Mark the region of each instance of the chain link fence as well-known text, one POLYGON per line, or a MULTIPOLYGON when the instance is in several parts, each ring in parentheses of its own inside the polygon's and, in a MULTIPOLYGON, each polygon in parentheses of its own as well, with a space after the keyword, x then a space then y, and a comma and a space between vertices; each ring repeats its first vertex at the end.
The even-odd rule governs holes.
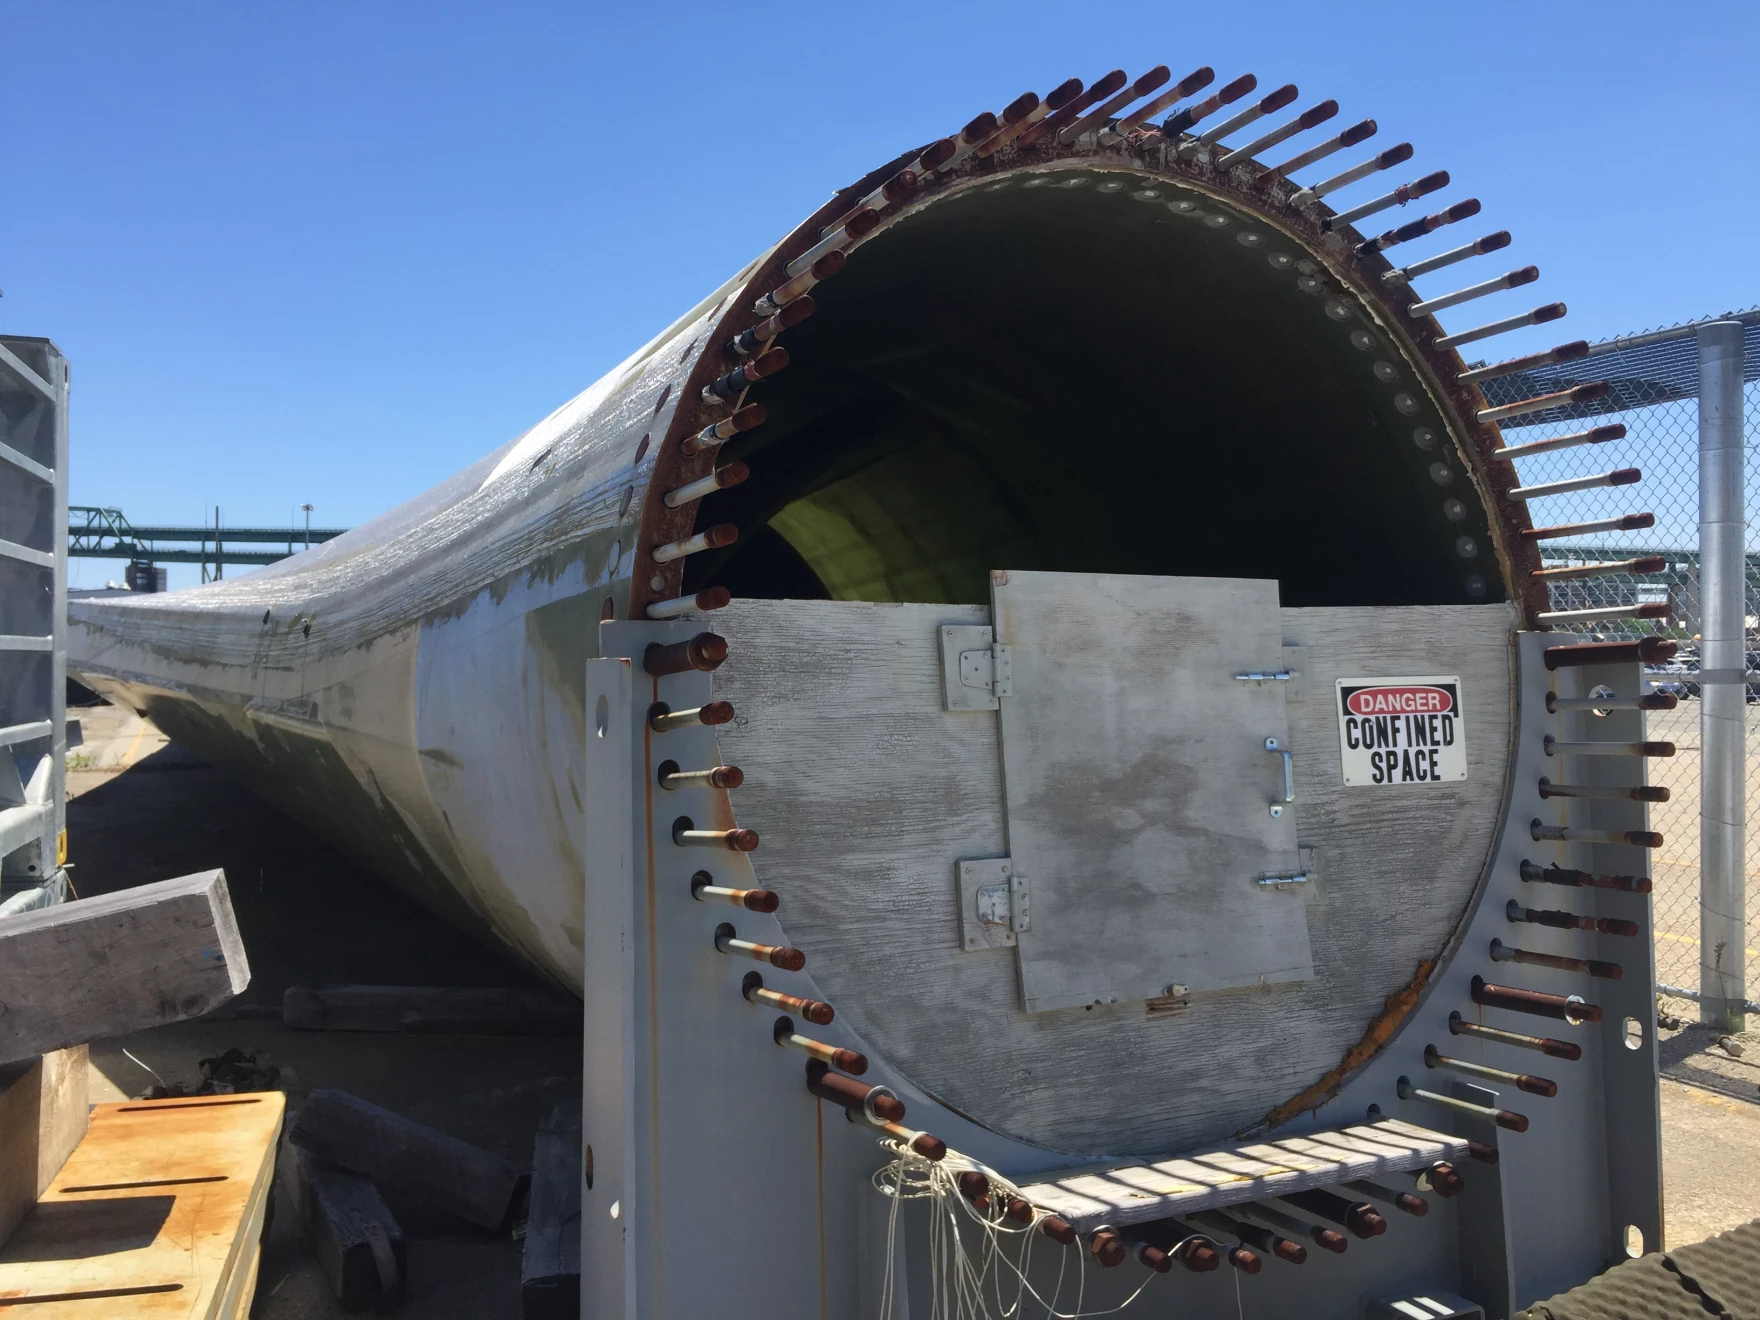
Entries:
MULTIPOLYGON (((1700 709, 1699 691, 1698 406, 1699 365, 1696 337, 1691 325, 1621 339, 1579 360, 1485 382, 1487 396, 1494 406, 1602 380, 1613 384, 1612 395, 1598 402, 1514 418, 1504 424, 1505 444, 1511 447, 1620 422, 1627 429, 1624 437, 1515 460, 1523 486, 1581 478, 1631 466, 1642 470, 1642 483, 1537 498, 1528 505, 1536 527, 1578 523, 1647 510, 1655 515, 1654 527, 1543 541, 1540 549, 1547 568, 1648 558, 1664 560, 1664 567, 1552 583, 1552 608, 1564 610, 1657 603, 1671 606, 1668 620, 1619 620, 1593 630, 1599 638, 1659 633, 1680 642, 1677 658, 1652 673, 1653 685, 1680 698, 1675 710, 1649 713, 1650 737, 1675 742, 1675 757, 1650 761, 1650 781, 1670 789, 1670 801, 1651 805, 1651 825, 1666 841, 1652 856, 1657 981, 1696 988, 1699 979, 1700 709)), ((1760 310, 1730 316, 1746 323, 1744 368, 1746 561, 1745 647, 1748 672, 1760 670, 1760 534, 1760 464, 1753 459, 1760 442, 1760 310)), ((1760 875, 1760 680, 1751 678, 1748 691, 1746 876, 1751 890, 1760 875)), ((1760 901, 1751 898, 1746 909, 1748 999, 1760 998, 1760 901)))

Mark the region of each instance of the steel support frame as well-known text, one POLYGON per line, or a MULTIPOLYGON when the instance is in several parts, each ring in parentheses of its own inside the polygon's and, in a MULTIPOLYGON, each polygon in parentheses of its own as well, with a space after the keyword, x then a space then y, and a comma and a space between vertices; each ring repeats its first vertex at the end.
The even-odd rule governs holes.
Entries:
POLYGON ((65 822, 67 515, 69 367, 54 343, 38 338, 0 337, 0 393, 12 395, 16 404, 5 413, 16 421, 0 425, 0 441, 7 451, 3 478, 12 488, 4 502, 8 518, 20 521, 4 535, 28 537, 24 548, 41 556, 42 564, 15 556, 9 563, 0 596, 0 633, 5 633, 6 682, 0 694, 7 726, 41 725, 41 735, 12 740, 0 753, 15 758, 16 774, 4 774, 6 798, 0 801, 0 915, 60 901, 66 894, 61 849, 65 822), (31 516, 32 501, 39 498, 47 486, 50 505, 47 519, 31 516), (35 665, 12 663, 12 657, 48 654, 48 675, 35 665))
MULTIPOLYGON (((583 1194, 582 1314, 630 1319, 690 1315, 891 1319, 928 1312, 929 1232, 923 1205, 906 1203, 893 1239, 888 1204, 868 1183, 884 1157, 872 1133, 805 1093, 803 1058, 770 1042, 774 1012, 745 1002, 738 987, 750 969, 784 992, 823 999, 812 970, 789 974, 715 951, 714 929, 725 920, 745 939, 786 944, 788 896, 776 916, 691 899, 689 874, 701 867, 732 888, 763 885, 763 855, 678 847, 670 835, 675 817, 689 814, 699 827, 811 828, 801 821, 733 820, 710 790, 662 790, 653 776, 663 758, 696 768, 720 763, 715 730, 699 726, 654 735, 646 714, 656 699, 682 710, 714 699, 713 675, 689 672, 655 680, 640 669, 646 645, 690 638, 702 621, 602 624, 601 658, 586 662, 587 780, 606 787, 585 802, 585 1029, 583 1137, 593 1175, 583 1194), (883 1318, 877 1300, 890 1249, 903 1304, 883 1318)), ((1522 860, 1614 873, 1647 873, 1648 853, 1636 847, 1534 842, 1528 826, 1537 818, 1603 831, 1647 828, 1642 802, 1540 799, 1541 774, 1628 785, 1645 778, 1638 758, 1585 757, 1561 767, 1543 753, 1544 739, 1634 741, 1643 737, 1640 711, 1546 713, 1546 692, 1579 697, 1602 685, 1631 697, 1644 681, 1638 664, 1547 672, 1542 657, 1559 633, 1515 637, 1516 708, 1506 817, 1461 939, 1396 1037, 1332 1099, 1267 1137, 1348 1126, 1383 1113, 1501 1147, 1501 1165, 1465 1164, 1468 1194, 1339 1257, 1316 1251, 1300 1270, 1272 1262, 1253 1280, 1179 1272, 1154 1282, 1128 1312, 1145 1318, 1232 1311, 1238 1281, 1254 1314, 1277 1320, 1357 1316, 1361 1297, 1441 1286, 1474 1298, 1494 1320, 1582 1281, 1623 1258, 1630 1228, 1654 1251, 1663 1237, 1650 897, 1523 882, 1522 860), (1474 1006, 1468 988, 1474 973, 1512 985, 1580 994, 1605 1010, 1601 1023, 1576 1027, 1474 1006), (1425 1071, 1426 1043, 1502 1067, 1546 1072, 1560 1083, 1555 1099, 1468 1086, 1425 1071), (1399 1076, 1529 1114, 1533 1128, 1519 1136, 1397 1096, 1399 1076), (1583 1059, 1570 1063, 1449 1035, 1452 1010, 1506 1029, 1559 1035, 1582 1044, 1583 1059), (1620 962, 1626 974, 1614 982, 1490 960, 1491 939, 1541 950, 1620 962), (1512 924, 1504 910, 1511 900, 1636 922, 1635 939, 1512 924)), ((893 1070, 842 1014, 814 1036, 871 1056, 866 1082, 888 1084, 908 1105, 906 1121, 1023 1183, 1072 1159, 996 1134, 943 1107, 893 1070)), ((1033 1269, 1083 1268, 1087 1307, 1117 1306, 1142 1280, 1136 1262, 1102 1272, 1080 1253, 1040 1245, 1033 1269)))

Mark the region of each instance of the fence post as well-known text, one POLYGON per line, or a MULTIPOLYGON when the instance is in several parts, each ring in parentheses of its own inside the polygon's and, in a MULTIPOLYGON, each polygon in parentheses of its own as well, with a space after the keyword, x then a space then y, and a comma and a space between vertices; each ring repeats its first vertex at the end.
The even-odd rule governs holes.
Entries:
POLYGON ((1701 615, 1701 750, 1700 964, 1701 1020, 1725 1030, 1741 1030, 1745 996, 1745 755, 1746 653, 1744 619, 1746 607, 1743 442, 1743 324, 1726 320, 1702 326, 1696 331, 1700 366, 1699 416, 1701 615))

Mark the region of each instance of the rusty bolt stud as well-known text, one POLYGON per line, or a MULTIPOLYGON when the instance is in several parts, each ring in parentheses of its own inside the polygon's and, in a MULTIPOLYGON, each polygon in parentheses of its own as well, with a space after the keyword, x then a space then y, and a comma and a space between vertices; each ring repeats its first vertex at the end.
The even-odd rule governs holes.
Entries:
POLYGON ((1122 1263, 1126 1255, 1126 1246, 1122 1239, 1113 1229, 1103 1227, 1091 1234, 1089 1240, 1089 1253, 1102 1267, 1111 1268, 1122 1263))
POLYGON ((709 672, 718 668, 728 656, 728 645, 725 638, 712 632, 703 632, 687 640, 671 644, 653 643, 644 651, 643 668, 650 676, 659 677, 691 671, 709 672))

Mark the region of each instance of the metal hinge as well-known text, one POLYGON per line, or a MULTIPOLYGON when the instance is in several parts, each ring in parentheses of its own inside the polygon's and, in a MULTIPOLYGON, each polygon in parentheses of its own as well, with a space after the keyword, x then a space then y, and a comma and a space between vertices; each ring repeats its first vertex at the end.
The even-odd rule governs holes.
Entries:
POLYGON ((957 863, 960 894, 961 947, 967 950, 1013 946, 1018 934, 1031 929, 1030 883, 1027 878, 1014 874, 1010 858, 991 858, 957 863))
POLYGON ((964 625, 944 625, 938 629, 942 661, 946 710, 954 711, 999 709, 999 698, 1013 694, 1011 660, 1008 647, 994 642, 992 629, 986 626, 964 625))
POLYGON ((1030 929, 1030 890, 1026 878, 1015 876, 1006 883, 980 886, 977 890, 975 907, 979 921, 984 924, 1004 926, 1016 934, 1030 929))

